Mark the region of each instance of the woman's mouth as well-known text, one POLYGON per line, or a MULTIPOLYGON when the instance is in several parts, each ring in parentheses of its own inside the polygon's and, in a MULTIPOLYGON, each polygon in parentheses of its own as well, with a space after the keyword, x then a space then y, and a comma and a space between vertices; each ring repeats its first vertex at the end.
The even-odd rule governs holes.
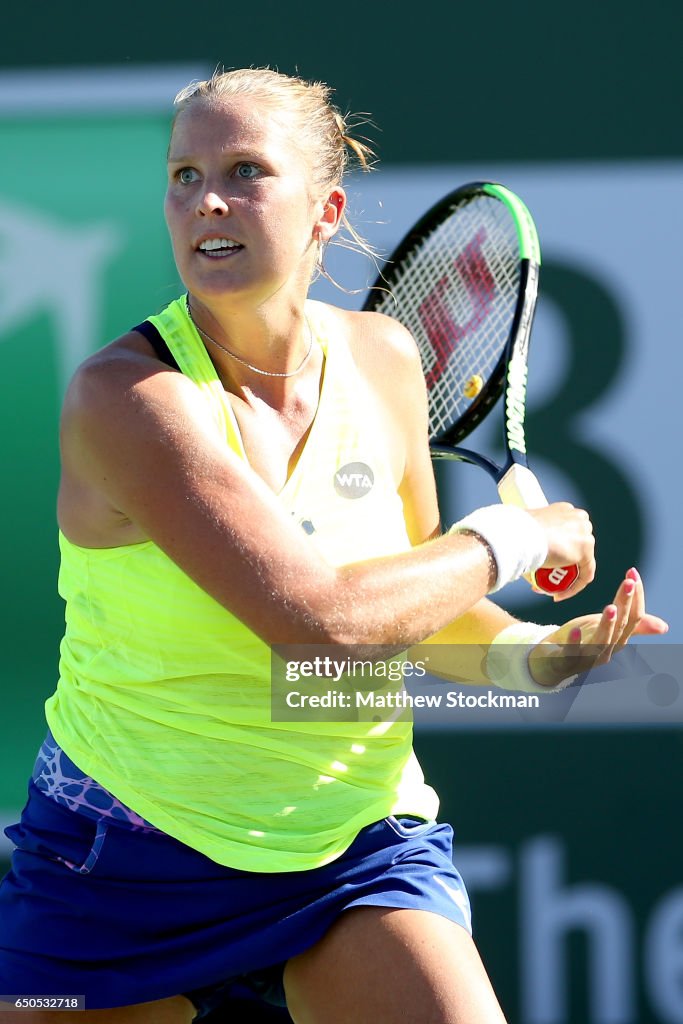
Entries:
POLYGON ((231 239, 225 238, 214 238, 207 239, 199 243, 198 251, 210 259, 224 258, 244 248, 241 244, 231 239))

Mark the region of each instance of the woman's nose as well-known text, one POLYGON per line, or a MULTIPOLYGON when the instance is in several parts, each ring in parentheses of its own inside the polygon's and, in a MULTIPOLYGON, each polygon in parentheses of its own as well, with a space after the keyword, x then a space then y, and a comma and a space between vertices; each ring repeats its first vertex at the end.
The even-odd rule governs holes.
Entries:
POLYGON ((219 195, 212 191, 206 191, 199 201, 197 211, 199 215, 204 216, 209 215, 226 216, 229 212, 229 208, 227 202, 219 195))

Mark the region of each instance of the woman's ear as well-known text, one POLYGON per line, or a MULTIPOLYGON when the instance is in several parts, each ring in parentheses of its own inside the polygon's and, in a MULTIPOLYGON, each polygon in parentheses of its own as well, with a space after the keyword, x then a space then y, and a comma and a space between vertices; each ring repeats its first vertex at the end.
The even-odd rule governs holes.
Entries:
POLYGON ((315 238, 322 243, 327 242, 339 229, 346 204, 346 193, 341 187, 335 187, 326 199, 322 200, 322 212, 315 224, 313 233, 315 238))

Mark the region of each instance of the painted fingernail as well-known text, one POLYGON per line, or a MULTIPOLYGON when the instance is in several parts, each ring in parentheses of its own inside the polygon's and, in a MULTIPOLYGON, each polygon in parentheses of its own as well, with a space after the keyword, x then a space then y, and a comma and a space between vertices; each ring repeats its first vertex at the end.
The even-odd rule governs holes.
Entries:
POLYGON ((580 643, 582 634, 580 628, 576 627, 571 630, 569 636, 569 644, 576 644, 580 643))
POLYGON ((640 576, 637 569, 635 567, 631 567, 626 574, 626 576, 636 582, 640 581, 640 576))
POLYGON ((625 582, 624 587, 624 592, 626 596, 631 596, 634 592, 636 583, 631 579, 625 582))
POLYGON ((613 605, 609 605, 605 610, 608 620, 613 621, 616 619, 617 613, 617 608, 613 605))

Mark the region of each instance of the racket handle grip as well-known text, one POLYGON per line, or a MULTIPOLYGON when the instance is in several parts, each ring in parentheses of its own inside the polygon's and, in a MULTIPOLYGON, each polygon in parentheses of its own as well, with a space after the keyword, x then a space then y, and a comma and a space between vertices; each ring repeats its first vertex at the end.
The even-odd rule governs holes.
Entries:
MULTIPOLYGON (((502 502, 527 509, 542 508, 548 504, 538 479, 528 467, 515 463, 506 472, 498 483, 498 491, 502 502)), ((534 587, 543 593, 552 595, 567 590, 578 579, 579 573, 578 565, 538 569, 533 576, 534 587)))

